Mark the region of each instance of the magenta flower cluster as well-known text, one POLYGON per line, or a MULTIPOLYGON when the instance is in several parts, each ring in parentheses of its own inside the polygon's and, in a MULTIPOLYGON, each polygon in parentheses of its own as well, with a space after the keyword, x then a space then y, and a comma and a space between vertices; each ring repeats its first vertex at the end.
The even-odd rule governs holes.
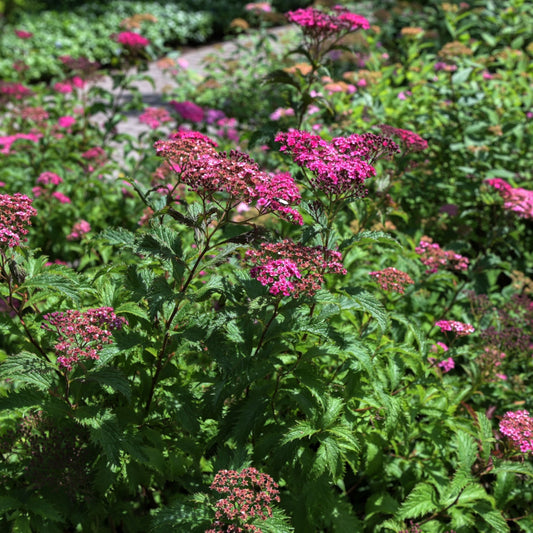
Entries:
POLYGON ((148 125, 152 129, 156 129, 160 127, 164 123, 168 122, 172 120, 172 118, 166 109, 162 108, 148 107, 144 111, 139 117, 140 122, 148 125))
POLYGON ((294 23, 302 28, 304 35, 308 36, 314 39, 324 39, 341 34, 346 34, 361 29, 370 29, 369 21, 365 17, 350 12, 345 8, 337 5, 330 13, 312 7, 299 9, 287 13, 286 17, 289 22, 294 23))
POLYGON ((512 186, 504 180, 499 178, 486 180, 486 183, 497 189, 500 195, 504 200, 504 209, 511 211, 517 214, 519 217, 533 220, 533 191, 526 189, 512 186))
POLYGON ((470 324, 457 321, 440 320, 435 323, 435 326, 440 328, 442 332, 454 332, 458 336, 464 336, 472 334, 476 329, 470 324))
POLYGON ((193 123, 202 122, 204 119, 205 114, 203 108, 199 106, 193 102, 189 101, 184 101, 180 102, 173 100, 169 102, 169 103, 181 117, 185 121, 193 123))
POLYGON ((126 47, 133 49, 140 49, 145 47, 151 44, 149 40, 134 32, 127 32, 122 32, 115 36, 115 40, 120 44, 126 47))
POLYGON ((14 195, 0 194, 0 246, 6 245, 11 248, 19 246, 24 235, 28 234, 28 228, 31 224, 31 217, 35 216, 38 212, 32 206, 32 200, 25 195, 16 192, 14 195))
POLYGON ((378 157, 389 155, 398 151, 397 146, 389 139, 371 134, 360 135, 354 134, 348 137, 338 137, 327 141, 316 135, 304 131, 295 130, 285 133, 278 133, 275 140, 281 143, 280 151, 289 153, 298 166, 309 169, 313 175, 309 179, 311 186, 323 192, 332 199, 362 198, 368 193, 364 186, 365 180, 374 176, 376 172, 372 164, 378 157))
POLYGON ((250 205, 255 204, 260 214, 274 212, 283 218, 299 224, 303 223, 301 214, 291 206, 298 205, 301 199, 300 192, 290 173, 270 174, 261 170, 256 162, 248 155, 237 150, 226 152, 219 152, 215 149, 216 143, 201 133, 180 131, 167 140, 157 141, 154 145, 158 154, 164 157, 179 176, 179 180, 201 196, 212 201, 218 201, 213 195, 224 192, 228 205, 233 208, 242 203, 250 205))
POLYGON ((439 244, 433 242, 431 238, 424 236, 415 250, 420 257, 421 262, 425 265, 429 267, 426 271, 426 273, 435 273, 441 268, 459 271, 468 270, 469 259, 455 252, 442 250, 439 244))
POLYGON ((393 267, 389 267, 379 271, 374 271, 369 273, 377 282, 383 290, 388 291, 396 292, 400 294, 405 294, 405 287, 410 284, 414 284, 414 282, 408 274, 393 267))
POLYGON ((521 410, 514 412, 512 411, 506 412, 499 425, 500 432, 511 440, 514 446, 518 447, 524 453, 533 451, 533 419, 527 410, 521 410))
POLYGON ((89 223, 83 219, 75 223, 70 233, 66 238, 71 241, 76 240, 80 240, 83 236, 91 231, 91 227, 89 223))
POLYGON ((402 129, 393 127, 389 125, 382 124, 379 127, 385 136, 391 137, 395 136, 400 138, 406 152, 424 151, 428 146, 428 142, 417 134, 409 130, 402 129))
POLYGON ((260 529, 251 523, 257 519, 266 520, 272 516, 272 503, 280 501, 278 485, 269 475, 262 473, 252 467, 244 469, 240 472, 232 470, 221 470, 215 476, 210 488, 222 496, 215 504, 215 520, 212 528, 205 533, 221 533, 232 532, 260 533, 260 529))
POLYGON ((74 365, 85 359, 97 360, 104 345, 112 343, 111 331, 120 329, 127 323, 126 319, 117 316, 112 307, 101 307, 84 311, 74 310, 68 310, 64 312, 54 312, 43 316, 46 322, 40 326, 44 329, 55 332, 58 336, 58 341, 54 346, 58 364, 70 372, 74 365))
POLYGON ((256 279, 263 285, 269 287, 269 292, 274 295, 278 295, 298 297, 305 295, 312 296, 320 289, 324 281, 324 273, 346 274, 347 272, 342 263, 342 257, 339 252, 321 247, 308 247, 289 240, 285 240, 278 243, 263 243, 260 250, 248 250, 245 254, 253 265, 250 272, 252 277, 256 279))

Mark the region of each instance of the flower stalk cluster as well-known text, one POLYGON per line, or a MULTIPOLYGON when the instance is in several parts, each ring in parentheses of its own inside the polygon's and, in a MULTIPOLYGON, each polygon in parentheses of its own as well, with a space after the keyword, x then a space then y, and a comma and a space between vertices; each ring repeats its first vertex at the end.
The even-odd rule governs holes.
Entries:
POLYGON ((515 412, 510 411, 506 413, 500 422, 499 427, 501 433, 509 438, 515 447, 519 448, 522 453, 533 452, 533 419, 527 410, 520 410, 515 412))
POLYGON ((272 516, 272 503, 280 501, 278 485, 269 475, 261 473, 255 468, 244 468, 241 472, 230 470, 221 470, 215 476, 210 488, 222 496, 215 504, 215 520, 212 528, 205 533, 245 532, 258 533, 262 530, 250 523, 258 519, 265 520, 272 516))
POLYGON ((396 292, 404 295, 406 286, 414 283, 410 276, 406 273, 393 267, 389 267, 379 271, 374 271, 369 273, 376 281, 384 291, 389 291, 396 292))
POLYGON ((469 259, 455 252, 442 250, 438 243, 433 243, 431 238, 424 236, 415 250, 420 257, 421 262, 428 267, 426 274, 435 273, 441 268, 458 271, 463 271, 468 269, 469 263, 469 259))
POLYGON ((38 212, 32 206, 32 200, 28 197, 20 193, 15 193, 14 195, 0 194, 0 247, 6 245, 10 248, 20 245, 24 237, 28 232, 28 228, 31 224, 31 217, 35 216, 38 212))
POLYGON ((269 287, 270 294, 297 297, 306 295, 312 296, 320 289, 324 281, 324 273, 346 274, 347 272, 342 263, 342 257, 339 252, 321 247, 309 247, 287 240, 276 243, 263 243, 260 250, 248 250, 246 255, 250 262, 254 265, 251 270, 251 276, 256 279, 263 285, 269 287))
POLYGON ((57 361, 59 365, 69 371, 73 369, 74 365, 85 359, 97 360, 104 345, 112 343, 112 335, 111 331, 120 329, 128 322, 125 318, 116 316, 112 307, 102 307, 84 311, 74 310, 68 310, 64 312, 55 312, 44 315, 45 322, 41 325, 43 329, 56 332, 58 336, 58 342, 53 346, 57 356, 57 361))

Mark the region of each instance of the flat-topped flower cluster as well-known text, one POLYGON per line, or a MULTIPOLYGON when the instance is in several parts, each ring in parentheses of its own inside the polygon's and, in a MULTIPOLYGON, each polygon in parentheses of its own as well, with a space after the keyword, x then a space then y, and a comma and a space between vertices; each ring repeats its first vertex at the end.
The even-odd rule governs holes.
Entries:
POLYGON ((215 476, 210 488, 222 496, 215 505, 215 517, 214 528, 207 530, 206 533, 239 532, 260 532, 260 528, 248 522, 258 519, 265 520, 272 516, 272 503, 280 501, 278 485, 268 474, 262 473, 252 467, 245 468, 240 472, 233 470, 221 470, 215 476))
POLYGON ((38 212, 32 206, 32 200, 28 197, 20 193, 15 193, 14 195, 0 194, 0 246, 5 245, 11 248, 19 246, 23 238, 28 232, 28 228, 31 224, 31 217, 35 216, 38 212))
POLYGON ((157 141, 154 146, 158 154, 165 158, 177 175, 179 180, 205 199, 219 203, 221 197, 219 193, 223 193, 229 207, 233 208, 242 203, 255 206, 261 214, 274 212, 280 217, 299 224, 303 223, 301 214, 291 206, 299 205, 301 198, 299 188, 289 173, 272 174, 261 170, 258 164, 248 155, 237 150, 226 152, 218 152, 214 141, 199 132, 179 131, 166 140, 157 141))
POLYGON ((322 247, 309 247, 286 239, 278 243, 263 243, 260 250, 247 250, 246 255, 253 265, 251 272, 252 277, 257 279, 261 284, 268 287, 271 294, 297 297, 305 295, 312 296, 320 289, 324 281, 324 273, 346 274, 347 270, 343 266, 340 252, 322 247))
POLYGON ((73 365, 85 359, 97 360, 104 345, 112 343, 111 331, 120 329, 128 322, 122 317, 118 317, 110 306, 85 310, 68 310, 64 312, 54 312, 43 316, 45 322, 40 326, 44 329, 56 332, 58 336, 58 342, 54 346, 58 364, 69 371, 73 370, 73 365))
POLYGON ((326 194, 331 200, 363 198, 368 193, 364 185, 366 179, 376 176, 376 170, 372 165, 378 158, 392 155, 399 152, 397 145, 388 138, 369 133, 361 135, 354 134, 347 137, 335 137, 330 142, 319 136, 303 131, 294 130, 287 132, 278 133, 275 140, 281 144, 280 151, 289 153, 296 164, 311 171, 312 175, 309 179, 310 185, 326 194))

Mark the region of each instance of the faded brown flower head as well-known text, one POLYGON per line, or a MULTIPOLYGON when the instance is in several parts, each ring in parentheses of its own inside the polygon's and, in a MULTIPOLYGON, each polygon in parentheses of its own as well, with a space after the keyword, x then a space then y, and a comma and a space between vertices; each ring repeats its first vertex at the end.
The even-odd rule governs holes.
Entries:
POLYGON ((401 35, 407 37, 416 37, 424 34, 424 30, 420 27, 405 27, 401 29, 401 35))
POLYGON ((448 60, 463 56, 469 56, 473 55, 473 50, 467 46, 460 42, 456 41, 451 41, 453 42, 446 43, 438 53, 438 56, 443 59, 448 60))
POLYGON ((140 14, 136 14, 130 17, 125 18, 121 21, 120 26, 128 30, 137 29, 141 28, 142 22, 148 22, 155 23, 159 20, 153 15, 148 13, 142 13, 140 14))

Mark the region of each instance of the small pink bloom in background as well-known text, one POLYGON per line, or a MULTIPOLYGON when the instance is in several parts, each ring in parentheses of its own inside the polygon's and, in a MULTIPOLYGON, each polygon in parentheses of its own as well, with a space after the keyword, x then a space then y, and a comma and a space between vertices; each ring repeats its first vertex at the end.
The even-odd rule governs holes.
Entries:
POLYGON ((32 188, 32 193, 34 197, 38 197, 42 195, 44 193, 44 189, 43 188, 39 186, 36 186, 32 188))
POLYGON ((520 218, 533 219, 533 190, 529 190, 517 187, 513 187, 503 179, 497 178, 487 180, 484 182, 496 189, 504 200, 504 209, 516 213, 520 218))
POLYGON ((116 36, 115 35, 115 40, 120 44, 127 47, 134 49, 138 49, 146 47, 150 44, 149 40, 136 33, 132 32, 122 32, 116 36))
POLYGON ((61 203, 64 204, 71 203, 71 200, 67 196, 62 193, 58 191, 56 191, 52 193, 52 196, 56 199, 61 203))
POLYGON ((428 142, 419 135, 411 130, 401 129, 385 124, 381 124, 379 127, 383 134, 390 137, 394 137, 395 136, 400 138, 406 152, 424 151, 428 146, 428 142))
POLYGON ((39 176, 36 181, 37 183, 45 185, 57 185, 63 182, 62 178, 56 174, 52 172, 44 172, 39 175, 39 176))
POLYGON ((167 110, 161 107, 157 108, 152 107, 148 107, 139 117, 139 121, 148 125, 152 129, 156 129, 162 124, 171 121, 172 119, 167 110))
POLYGON ((374 278, 383 290, 395 292, 401 294, 405 294, 405 287, 410 284, 414 284, 414 282, 407 273, 404 272, 393 267, 389 267, 379 271, 370 272, 369 275, 374 278))
POLYGON ((441 268, 459 271, 468 270, 469 259, 455 252, 442 250, 437 243, 433 243, 432 239, 424 235, 415 250, 420 257, 421 262, 425 265, 429 267, 426 271, 427 274, 435 273, 441 268))
POLYGON ((528 111, 526 114, 526 118, 530 119, 533 118, 533 113, 532 111, 528 111))
POLYGON ((6 183, 5 185, 5 182, 0 181, 0 187, 5 187, 6 183))
POLYGON ((78 240, 82 238, 82 236, 90 232, 91 228, 90 224, 84 220, 80 220, 79 222, 75 223, 70 233, 66 238, 69 240, 78 240))
POLYGON ((37 212, 32 206, 32 200, 25 195, 16 192, 14 195, 0 194, 0 245, 7 244, 8 247, 12 248, 20 245, 23 236, 28 233, 28 226, 31 226, 31 217, 36 216, 37 212))
POLYGON ((274 121, 276 121, 283 117, 288 116, 294 116, 295 112, 293 108, 277 108, 274 112, 270 114, 269 118, 274 121))
POLYGON ((0 81, 0 96, 3 96, 7 98, 13 98, 19 100, 24 98, 33 94, 32 90, 19 83, 15 82, 0 81))
POLYGON ((512 411, 506 412, 499 424, 499 428, 500 432, 511 440, 514 446, 520 449, 520 451, 524 453, 533 451, 533 418, 529 417, 529 412, 525 410, 521 410, 514 412, 512 411))
POLYGON ((319 112, 320 112, 320 108, 317 106, 313 104, 312 104, 308 106, 306 113, 310 116, 319 112))
POLYGON ((195 123, 204 121, 204 110, 199 106, 193 102, 189 101, 178 102, 174 100, 168 102, 182 118, 185 121, 195 123))
POLYGON ((187 59, 183 58, 179 58, 176 60, 176 64, 181 68, 185 70, 186 69, 189 67, 189 63, 187 59))
POLYGON ((455 365, 453 358, 450 357, 444 360, 443 360, 438 363, 438 367, 440 367, 444 373, 446 373, 453 369, 455 365))
POLYGON ((83 89, 85 85, 85 81, 80 77, 78 76, 74 76, 70 81, 72 86, 77 87, 75 88, 83 89))
POLYGON ((361 80, 358 80, 357 85, 359 87, 366 87, 368 84, 367 80, 363 79, 359 79, 361 80))
POLYGON ((54 85, 54 90, 59 93, 63 94, 67 94, 72 92, 73 90, 72 86, 70 83, 64 82, 56 82, 54 85))
POLYGON ((494 77, 494 75, 493 75, 487 71, 484 71, 482 75, 483 79, 488 80, 493 79, 494 77))
POLYGON ((246 212, 250 210, 250 206, 247 204, 243 202, 242 202, 238 204, 235 209, 236 209, 237 213, 242 213, 246 212))
POLYGON ((403 92, 403 91, 398 93, 398 99, 402 100, 406 100, 407 98, 406 93, 403 92))
POLYGON ((207 124, 213 124, 222 119, 226 118, 226 116, 224 112, 220 110, 214 109, 208 109, 205 114, 205 120, 207 124))
POLYGON ((33 33, 22 30, 14 30, 15 35, 21 39, 28 39, 32 37, 33 35, 33 33))
POLYGON ((249 3, 245 5, 245 9, 248 11, 255 12, 261 12, 268 13, 272 11, 272 6, 267 2, 256 2, 254 3, 249 3))
POLYGON ((58 125, 63 128, 70 128, 76 121, 75 117, 69 116, 63 116, 58 119, 58 125))
POLYGON ((107 161, 107 155, 103 148, 96 146, 82 153, 81 157, 88 162, 86 169, 89 172, 93 172, 96 168, 104 166, 107 161))
POLYGON ((449 349, 447 345, 445 343, 441 342, 437 342, 436 344, 432 345, 431 350, 433 353, 437 353, 442 350, 443 352, 447 352, 449 349))
POLYGON ((475 328, 471 325, 467 323, 463 323, 458 321, 450 321, 442 320, 436 322, 435 326, 440 328, 442 332, 446 332, 450 331, 455 333, 459 336, 465 336, 470 334, 474 332, 475 328))
POLYGON ((494 377, 496 377, 504 381, 506 381, 508 379, 507 375, 499 373, 498 373, 494 375, 496 376, 494 377))
POLYGON ((32 121, 40 125, 42 125, 49 117, 48 112, 42 107, 26 107, 20 110, 20 115, 23 120, 27 120, 32 121))

